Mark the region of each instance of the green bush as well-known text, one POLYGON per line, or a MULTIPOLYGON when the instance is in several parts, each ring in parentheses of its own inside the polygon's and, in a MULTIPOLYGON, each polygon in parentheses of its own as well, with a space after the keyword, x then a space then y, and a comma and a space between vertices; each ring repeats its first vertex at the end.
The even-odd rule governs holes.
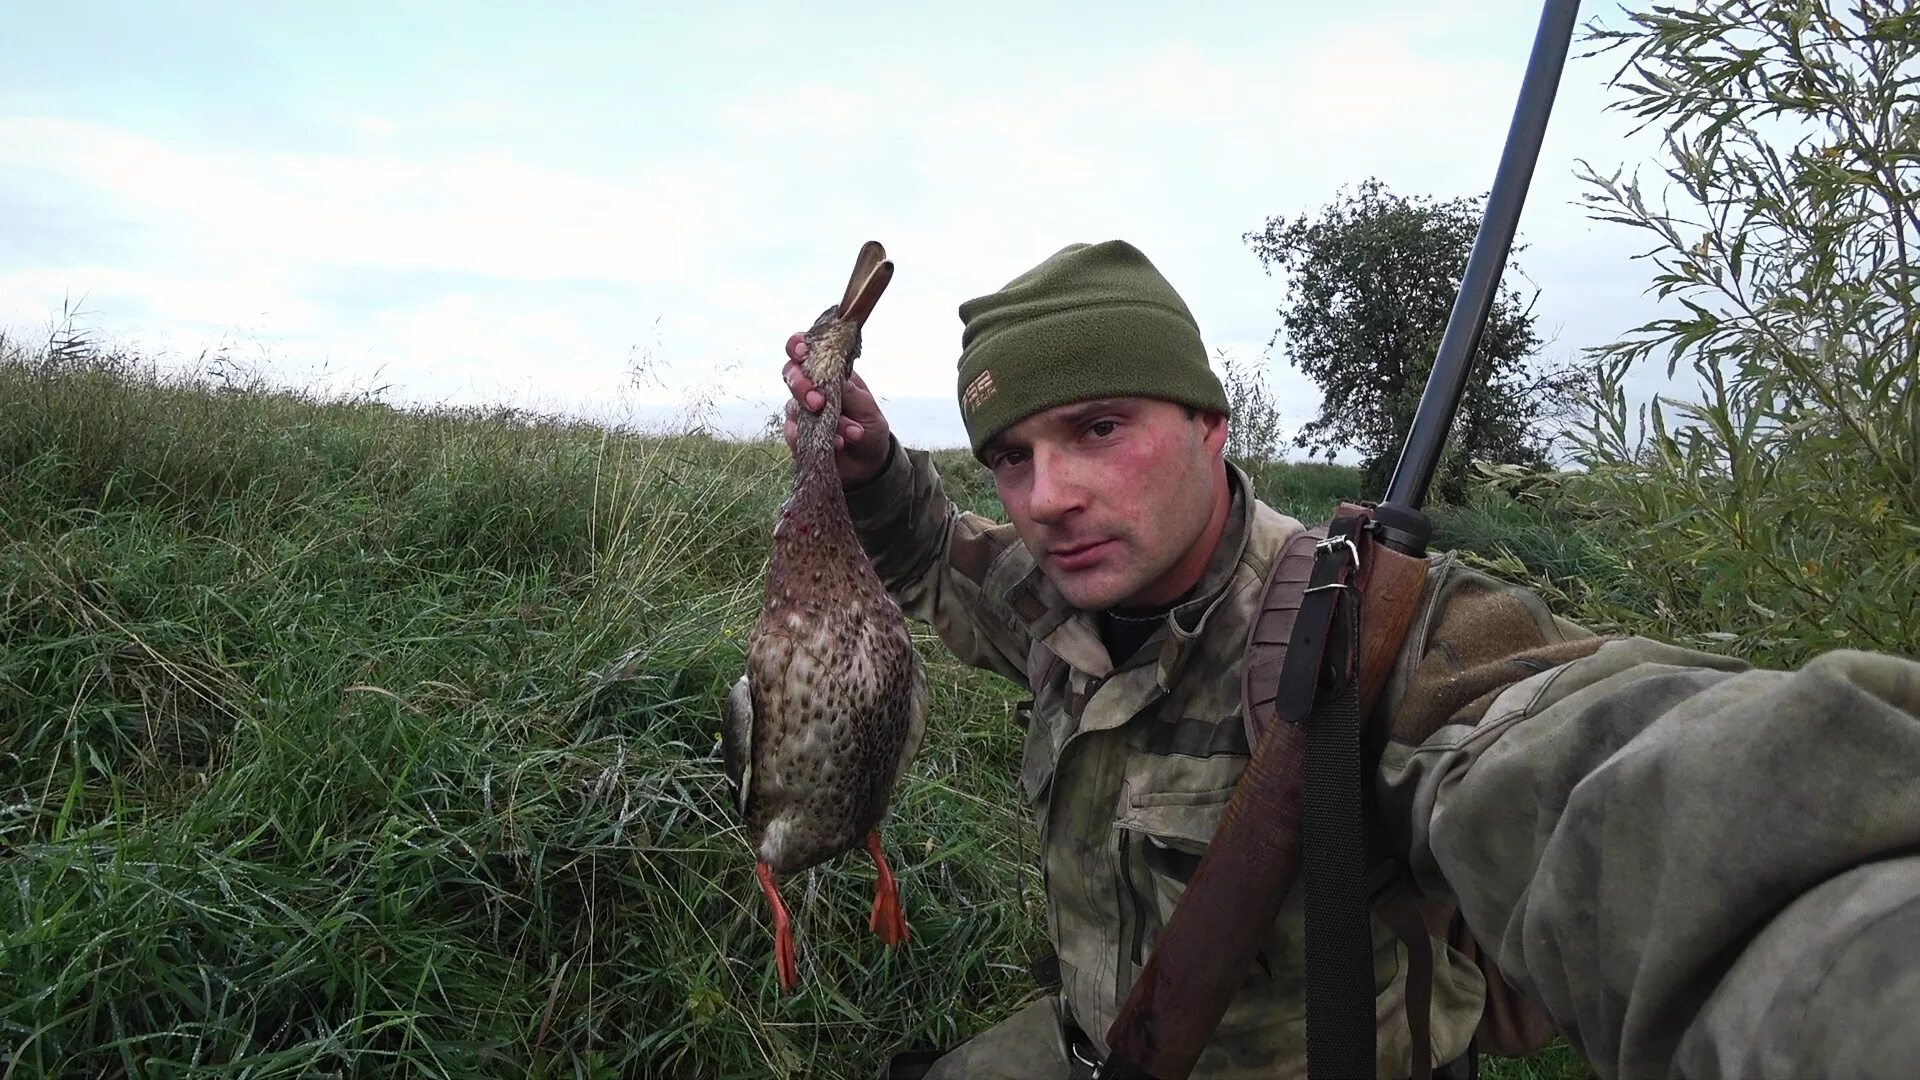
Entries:
POLYGON ((1920 48, 1920 5, 1901 3, 1838 11, 1817 4, 1715 3, 1692 12, 1660 7, 1592 37, 1623 53, 1620 108, 1664 129, 1663 190, 1651 191, 1637 179, 1587 171, 1593 216, 1630 227, 1649 241, 1656 291, 1677 309, 1600 351, 1593 420, 1577 441, 1586 476, 1568 479, 1566 509, 1604 539, 1621 573, 1639 579, 1650 592, 1637 612, 1612 612, 1651 631, 1786 665, 1839 646, 1920 654, 1920 413, 1920 315, 1913 253, 1920 244, 1920 129, 1910 121, 1919 99, 1909 73, 1920 48), (1661 398, 1635 417, 1623 390, 1630 371, 1663 360, 1670 375, 1685 364, 1698 379, 1695 395, 1661 398))

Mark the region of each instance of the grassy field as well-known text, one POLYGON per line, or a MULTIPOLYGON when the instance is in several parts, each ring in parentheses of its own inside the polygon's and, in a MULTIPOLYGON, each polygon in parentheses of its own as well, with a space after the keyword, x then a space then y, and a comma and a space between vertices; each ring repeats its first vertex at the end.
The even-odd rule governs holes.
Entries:
MULTIPOLYGON (((1016 800, 1017 748, 1009 684, 955 666, 924 636, 936 720, 888 830, 916 938, 892 956, 865 929, 872 869, 852 859, 787 888, 801 938, 803 993, 783 998, 773 980, 764 908, 719 775, 715 730, 719 694, 738 671, 787 465, 783 447, 629 436, 508 411, 419 413, 185 380, 156 384, 136 362, 97 357, 48 365, 14 355, 0 369, 0 673, 0 1076, 867 1076, 891 1049, 950 1043, 1002 1016, 1032 991, 1025 964, 1044 951, 1032 832, 1016 800)), ((1261 493, 1286 510, 1313 519, 1355 492, 1349 469, 1280 466, 1259 473, 1261 493)), ((1585 1075, 1565 1051, 1494 1069, 1507 1078, 1585 1075)), ((958 497, 993 511, 992 485, 959 453, 950 468, 958 497)))

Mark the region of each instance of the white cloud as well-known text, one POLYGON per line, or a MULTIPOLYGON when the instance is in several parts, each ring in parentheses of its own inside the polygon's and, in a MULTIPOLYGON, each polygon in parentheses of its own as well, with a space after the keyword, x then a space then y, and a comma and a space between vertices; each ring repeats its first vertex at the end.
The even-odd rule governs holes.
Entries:
POLYGON ((501 152, 436 159, 382 155, 251 153, 242 150, 177 148, 144 136, 95 125, 31 118, 0 120, 0 168, 41 174, 57 185, 91 191, 102 203, 146 223, 191 256, 269 255, 283 266, 304 262, 441 269, 512 279, 595 279, 632 283, 672 280, 686 272, 688 251, 709 228, 710 206, 700 176, 670 173, 631 180, 600 179, 521 161, 501 152))
MULTIPOLYGON (((204 326, 242 326, 267 323, 290 330, 310 329, 318 323, 318 309, 291 290, 285 277, 272 266, 252 264, 213 274, 194 272, 162 274, 104 265, 83 265, 64 268, 59 277, 74 284, 71 290, 54 289, 49 302, 35 311, 29 304, 16 301, 8 313, 10 318, 42 321, 55 314, 66 294, 84 310, 93 312, 138 311, 144 316, 163 315, 168 320, 204 326)), ((17 298, 48 294, 48 276, 44 271, 30 270, 0 275, 0 295, 17 298)))
POLYGON ((400 131, 400 124, 392 118, 378 115, 343 113, 331 117, 332 121, 344 129, 361 134, 378 137, 385 137, 393 135, 400 131))
MULTIPOLYGON (((960 300, 993 288, 1066 242, 1123 236, 1140 244, 1185 294, 1213 345, 1250 357, 1264 350, 1279 292, 1239 238, 1267 215, 1306 213, 1370 174, 1407 193, 1473 194, 1489 184, 1525 58, 1441 52, 1422 36, 1431 25, 1372 14, 1365 27, 1336 25, 1272 43, 1173 39, 1035 66, 965 70, 899 56, 885 70, 807 66, 741 83, 724 99, 633 105, 673 110, 669 123, 622 125, 616 108, 591 117, 550 116, 525 103, 472 99, 326 114, 344 143, 296 153, 182 140, 55 116, 0 116, 0 207, 11 188, 111 227, 124 256, 27 261, 0 252, 0 286, 25 309, 86 289, 106 326, 130 319, 159 338, 240 328, 285 355, 287 371, 379 372, 405 395, 428 400, 538 395, 597 411, 702 392, 758 405, 777 401, 780 342, 836 297, 860 240, 886 241, 901 269, 872 324, 862 371, 885 395, 951 402, 960 300), (659 336, 660 384, 647 390, 629 384, 630 350, 659 336)), ((1614 123, 1599 117, 1593 70, 1571 63, 1521 231, 1534 246, 1524 264, 1546 291, 1542 315, 1573 344, 1587 344, 1644 305, 1625 237, 1590 226, 1571 207, 1570 158, 1581 152, 1606 163, 1629 155, 1614 123)), ((1299 416, 1311 415, 1310 385, 1284 369, 1274 379, 1299 416)), ((735 44, 770 40, 770 25, 743 19, 735 44)))

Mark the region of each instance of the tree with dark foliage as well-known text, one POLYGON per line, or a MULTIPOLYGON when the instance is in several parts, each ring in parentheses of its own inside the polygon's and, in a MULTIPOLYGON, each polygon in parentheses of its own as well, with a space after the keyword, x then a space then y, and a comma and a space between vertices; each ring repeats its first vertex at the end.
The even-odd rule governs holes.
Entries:
MULTIPOLYGON (((1482 213, 1479 198, 1445 200, 1395 195, 1379 179, 1369 179, 1322 209, 1317 217, 1273 218, 1244 237, 1270 275, 1277 268, 1289 278, 1290 291, 1278 311, 1283 321, 1273 338, 1288 360, 1317 382, 1324 394, 1319 417, 1301 428, 1294 441, 1314 454, 1351 446, 1360 452, 1369 490, 1384 489, 1408 430, 1449 316, 1482 213)), ((1497 295, 1477 350, 1473 373, 1435 478, 1434 496, 1458 503, 1475 461, 1543 467, 1574 376, 1567 370, 1542 370, 1532 361, 1541 344, 1530 302, 1508 285, 1497 295)))

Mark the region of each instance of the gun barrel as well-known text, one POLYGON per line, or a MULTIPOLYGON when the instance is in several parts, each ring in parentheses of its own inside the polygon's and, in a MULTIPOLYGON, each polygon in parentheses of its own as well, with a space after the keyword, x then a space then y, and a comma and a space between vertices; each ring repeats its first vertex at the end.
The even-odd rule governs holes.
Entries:
POLYGON ((1579 0, 1548 0, 1544 7, 1502 155, 1455 302, 1409 434, 1381 504, 1413 512, 1422 506, 1443 446, 1454 419, 1511 246, 1540 149, 1569 46, 1579 0))

